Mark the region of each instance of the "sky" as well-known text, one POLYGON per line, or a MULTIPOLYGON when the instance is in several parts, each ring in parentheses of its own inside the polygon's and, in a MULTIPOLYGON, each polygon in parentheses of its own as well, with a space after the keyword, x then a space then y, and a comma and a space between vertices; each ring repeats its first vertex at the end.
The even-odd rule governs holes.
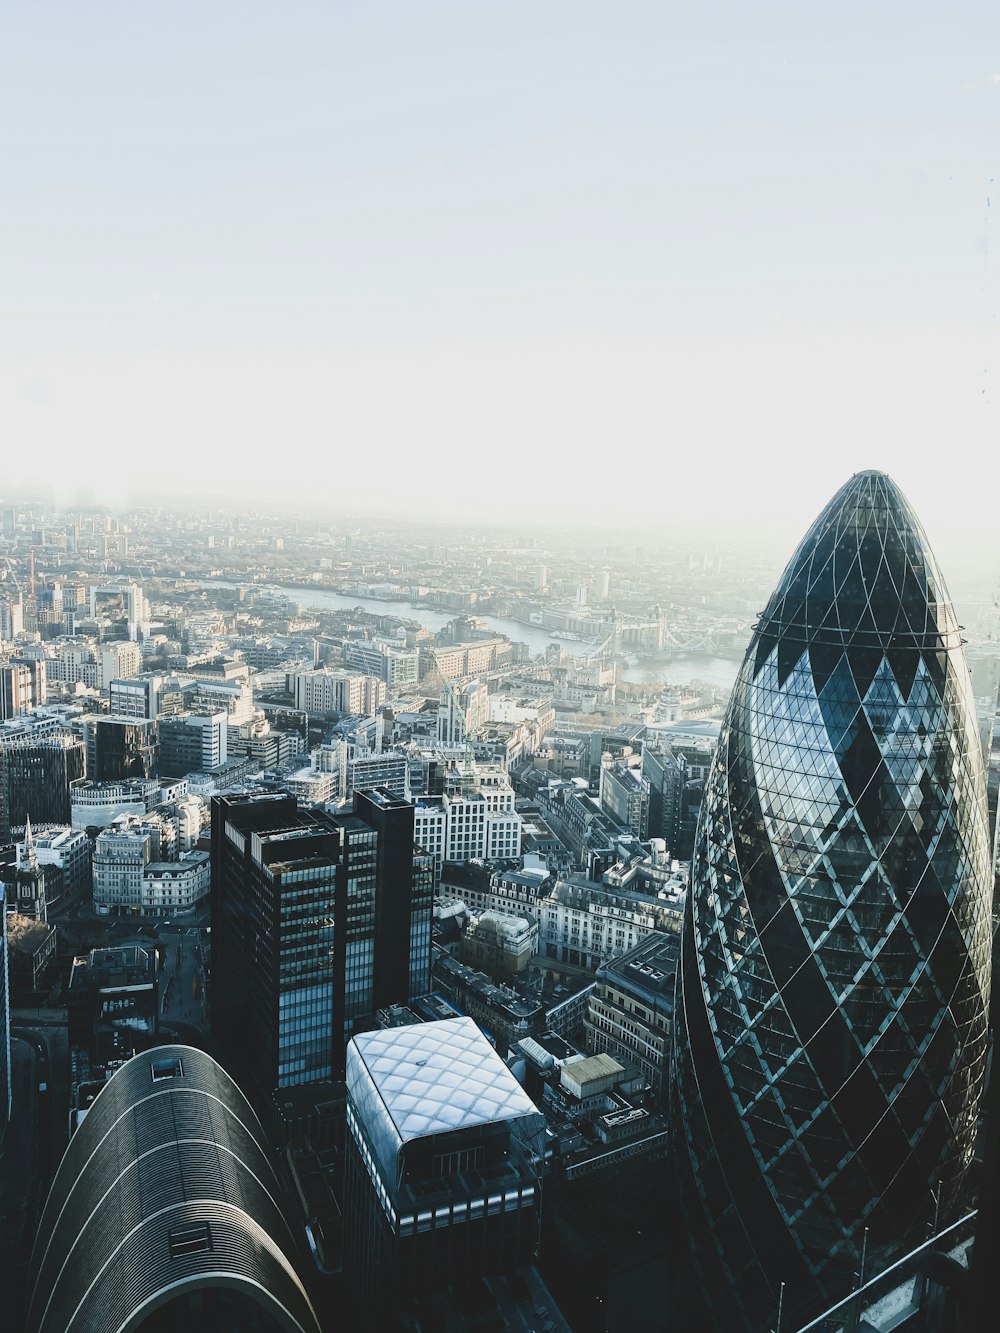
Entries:
POLYGON ((68 498, 83 484, 117 504, 157 493, 297 498, 315 505, 533 520, 680 522, 800 535, 851 471, 876 466, 896 477, 934 538, 992 542, 1000 469, 1000 253, 993 214, 1000 205, 1000 10, 988 3, 685 2, 326 0, 7 0, 0 8, 0 491, 47 487, 68 498))

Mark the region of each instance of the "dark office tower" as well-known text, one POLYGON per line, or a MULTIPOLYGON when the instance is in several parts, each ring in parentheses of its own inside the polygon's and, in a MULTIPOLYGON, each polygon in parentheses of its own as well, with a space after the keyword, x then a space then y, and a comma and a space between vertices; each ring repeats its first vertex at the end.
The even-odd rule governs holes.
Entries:
MULTIPOLYGON (((387 807, 381 829, 358 814, 332 816, 319 811, 299 810, 294 797, 279 795, 214 798, 212 823, 213 1029, 232 1059, 241 1081, 263 1099, 276 1088, 343 1077, 346 1044, 362 1020, 374 1018, 379 939, 377 926, 380 866, 389 871, 400 876, 406 830, 387 807)), ((401 911, 394 924, 402 937, 405 969, 412 965, 421 978, 425 952, 429 952, 430 919, 423 920, 424 900, 431 901, 432 860, 412 852, 412 811, 408 844, 417 921, 413 925, 401 911)))
POLYGON ((5 886, 0 882, 0 1149, 3 1142, 10 1119, 12 1104, 12 1087, 9 1010, 9 970, 7 928, 7 907, 5 886))
POLYGON ((70 792, 73 786, 84 780, 86 775, 85 748, 81 741, 67 736, 54 735, 45 737, 17 739, 0 743, 0 844, 10 842, 24 827, 29 818, 37 825, 45 823, 69 824, 71 820, 70 792))
POLYGON ((855 474, 820 515, 796 552, 761 617, 734 688, 712 764, 698 826, 678 977, 672 1077, 674 1156, 694 1259, 718 1325, 726 1329, 773 1327, 780 1284, 786 1283, 783 1327, 796 1327, 850 1291, 867 1230, 868 1271, 925 1236, 936 1213, 944 1224, 960 1201, 972 1152, 985 1058, 990 970, 990 858, 982 757, 962 635, 927 539, 905 498, 884 474, 855 474))
POLYGON ((665 839, 672 857, 677 855, 682 815, 686 765, 683 757, 675 754, 665 741, 662 748, 643 744, 641 775, 649 782, 648 837, 665 839))
POLYGON ((434 889, 433 858, 414 853, 414 806, 411 802, 396 798, 386 788, 374 788, 354 795, 354 813, 379 834, 375 926, 376 930, 374 1008, 407 1003, 410 998, 430 990, 430 951, 434 889))
POLYGON ((282 1192, 273 1168, 271 1150, 259 1122, 239 1088, 212 1058, 199 1050, 171 1044, 134 1056, 105 1084, 69 1144, 50 1189, 32 1253, 27 1286, 29 1333, 169 1333, 210 1329, 218 1333, 319 1333, 319 1323, 299 1272, 302 1259, 282 1207, 282 1192))
POLYGON ((102 718, 97 720, 95 728, 94 765, 93 781, 121 781, 134 778, 147 779, 156 776, 158 755, 157 726, 155 721, 129 720, 118 718, 102 718))
POLYGON ((487 1276, 510 1274, 533 1263, 538 1240, 541 1164, 544 1152, 544 1119, 471 1018, 459 1018, 360 1034, 349 1045, 347 1061, 347 1133, 345 1159, 345 1269, 353 1290, 357 1328, 432 1327, 419 1318, 421 1304, 455 1284, 469 1288, 487 1276))

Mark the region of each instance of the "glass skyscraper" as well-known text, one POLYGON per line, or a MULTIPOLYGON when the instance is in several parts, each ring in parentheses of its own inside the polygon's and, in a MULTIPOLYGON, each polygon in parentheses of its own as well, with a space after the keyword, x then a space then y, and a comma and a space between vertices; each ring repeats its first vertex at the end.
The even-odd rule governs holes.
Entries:
POLYGON ((12 1079, 10 1037, 8 946, 6 922, 6 892, 4 884, 0 884, 0 1146, 2 1146, 10 1119, 12 1107, 12 1079))
POLYGON ((386 1004, 403 1002, 428 988, 433 896, 433 859, 413 846, 413 807, 379 790, 355 796, 355 813, 334 814, 299 808, 295 796, 277 793, 214 797, 212 817, 212 1027, 242 1082, 259 1099, 268 1099, 275 1088, 342 1078, 347 1043, 362 1023, 373 1020, 383 990, 386 1004))
POLYGON ((790 562, 759 621, 733 691, 709 777, 697 831, 678 982, 672 1079, 674 1162, 697 1269, 720 1328, 771 1329, 782 1282, 789 1328, 850 1292, 866 1238, 869 1267, 925 1237, 935 1215, 943 1222, 958 1204, 971 1158, 986 1050, 990 965, 990 856, 983 766, 961 629, 919 521, 898 488, 882 473, 854 475, 816 520, 790 562))

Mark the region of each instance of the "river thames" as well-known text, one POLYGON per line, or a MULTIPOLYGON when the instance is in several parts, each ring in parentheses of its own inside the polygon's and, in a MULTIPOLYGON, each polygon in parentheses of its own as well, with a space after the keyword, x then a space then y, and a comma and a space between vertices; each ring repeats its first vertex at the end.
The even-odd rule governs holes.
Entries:
MULTIPOLYGON (((739 667, 738 660, 702 654, 680 654, 663 660, 646 660, 620 669, 620 678, 632 684, 680 685, 692 682, 705 682, 723 690, 731 689, 739 667)), ((460 613, 407 603, 327 590, 277 585, 280 591, 285 593, 303 609, 340 610, 360 607, 371 614, 389 616, 418 623, 429 631, 437 632, 460 613)), ((525 644, 532 656, 539 656, 555 641, 548 630, 492 615, 476 613, 477 618, 501 635, 525 644)), ((563 640, 562 645, 568 654, 582 650, 585 645, 563 640)), ((218 581, 202 581, 204 587, 236 587, 241 585, 218 581)))

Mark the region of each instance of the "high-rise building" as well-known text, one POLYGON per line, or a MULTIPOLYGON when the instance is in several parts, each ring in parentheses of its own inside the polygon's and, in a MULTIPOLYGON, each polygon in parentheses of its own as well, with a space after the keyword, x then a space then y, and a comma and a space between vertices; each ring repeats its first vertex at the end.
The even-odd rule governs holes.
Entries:
MULTIPOLYGON (((113 682, 122 681, 136 675, 142 669, 142 650, 138 644, 128 640, 102 644, 99 657, 101 685, 104 690, 109 690, 113 682)), ((155 717, 157 713, 138 714, 144 716, 155 717)), ((117 710, 112 706, 112 713, 117 710)))
POLYGON ((0 721, 16 717, 46 703, 47 696, 46 662, 39 658, 14 658, 0 664, 0 721))
POLYGON ((623 760, 610 760, 601 765, 599 796, 601 808, 619 824, 638 838, 644 839, 648 837, 650 785, 638 764, 631 764, 623 760))
POLYGON ((88 739, 93 739, 93 756, 92 777, 95 782, 119 782, 131 779, 149 779, 157 773, 158 749, 157 723, 153 721, 132 720, 123 718, 100 717, 88 728, 88 739))
MULTIPOLYGON (((115 635, 123 639, 136 640, 148 613, 142 588, 137 583, 124 583, 90 587, 90 617, 110 628, 109 638, 115 635)), ((124 675, 122 671, 116 671, 115 675, 124 675)))
POLYGON ((484 726, 489 717, 489 692, 485 683, 474 680, 461 685, 448 684, 440 695, 437 724, 437 739, 439 744, 448 746, 462 744, 484 726))
POLYGON ((419 653, 396 645, 365 640, 350 640, 343 645, 343 664, 350 670, 379 677, 384 681, 390 693, 394 694, 408 686, 415 686, 419 678, 419 653))
POLYGON ((4 885, 0 882, 0 1145, 2 1145, 10 1119, 12 1104, 12 1081, 10 1039, 9 988, 9 970, 7 928, 7 905, 4 885))
POLYGON ((415 837, 418 844, 433 855, 438 876, 445 861, 456 863, 472 860, 517 860, 521 854, 523 820, 514 808, 515 792, 505 776, 502 781, 481 780, 478 790, 463 791, 460 784, 450 784, 450 790, 439 796, 423 796, 417 799, 415 809, 415 837))
POLYGON ((20 597, 12 598, 5 596, 0 596, 0 641, 7 642, 13 641, 24 630, 24 610, 22 601, 20 597))
POLYGON ((380 676, 343 672, 334 672, 325 669, 294 673, 288 677, 289 689, 294 693, 295 707, 315 716, 329 716, 337 714, 372 716, 386 703, 386 683, 380 676))
POLYGON ((65 1151, 46 1201, 29 1268, 27 1329, 32 1333, 101 1333, 116 1328, 159 1333, 169 1329, 211 1329, 218 1333, 319 1333, 319 1322, 300 1274, 303 1259, 287 1221, 266 1135, 240 1089, 206 1053, 175 1044, 139 1053, 118 1069, 100 1091, 65 1151))
POLYGON ((866 1242, 868 1269, 924 1238, 935 1217, 943 1224, 960 1204, 972 1155, 986 1050, 990 965, 990 857, 982 754, 961 629, 920 523, 893 481, 878 472, 856 473, 823 511, 793 556, 753 635, 723 723, 698 824, 677 988, 672 1078, 674 1155, 693 1256, 718 1324, 726 1329, 771 1327, 783 1283, 785 1320, 794 1327, 851 1291, 866 1242))
POLYGON ((85 780, 86 770, 85 748, 82 742, 68 735, 54 734, 13 739, 0 744, 0 843, 9 842, 16 831, 22 830, 29 818, 37 824, 48 823, 69 824, 71 814, 71 791, 85 780))
POLYGON ((275 1088, 343 1076, 346 1044, 362 1019, 374 1016, 376 988, 395 1002, 427 989, 433 885, 432 861, 412 848, 412 816, 390 795, 356 795, 357 813, 333 816, 320 811, 298 809, 295 798, 284 794, 213 798, 212 828, 213 1027, 243 1081, 261 1098, 268 1098, 275 1088))
POLYGON ((414 846, 414 803, 395 797, 383 787, 354 793, 354 813, 378 834, 375 946, 374 1009, 405 1003, 413 996, 425 993, 430 987, 430 951, 434 884, 432 859, 414 846))
POLYGON ((107 645, 102 652, 104 688, 108 691, 111 716, 136 720, 157 720, 160 714, 160 696, 164 691, 165 679, 162 675, 151 673, 121 677, 117 675, 109 676, 108 672, 114 652, 122 647, 140 652, 137 644, 107 645))
POLYGON ((675 753, 665 741, 662 746, 644 743, 642 751, 642 776, 649 784, 648 836, 665 840, 672 855, 676 856, 678 852, 683 803, 683 791, 686 778, 686 766, 684 757, 675 753))
POLYGON ((449 1284, 471 1283, 488 1275, 510 1273, 533 1263, 538 1241, 544 1119, 471 1018, 458 1018, 359 1034, 350 1044, 347 1057, 347 1125, 345 1180, 345 1267, 352 1285, 360 1328, 396 1327, 392 1321, 449 1284))
POLYGON ((159 773, 166 777, 181 777, 188 773, 208 770, 226 762, 228 755, 228 713, 220 712, 190 713, 160 718, 157 724, 159 747, 159 773))

